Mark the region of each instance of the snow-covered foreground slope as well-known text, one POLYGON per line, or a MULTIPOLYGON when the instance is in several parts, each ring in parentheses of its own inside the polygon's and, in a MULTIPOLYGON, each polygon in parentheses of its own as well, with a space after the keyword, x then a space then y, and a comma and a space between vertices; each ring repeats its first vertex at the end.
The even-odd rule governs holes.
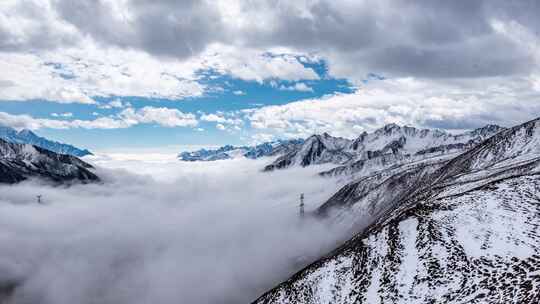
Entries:
POLYGON ((319 215, 354 214, 362 223, 356 236, 324 258, 309 266, 258 299, 256 303, 540 303, 540 122, 535 120, 499 133, 457 157, 426 165, 406 166, 355 180, 345 186, 319 208, 319 215), (340 210, 329 214, 328 210, 340 210))
POLYGON ((415 207, 364 234, 352 240, 335 254, 312 265, 258 300, 257 303, 471 303, 540 303, 540 201, 540 176, 522 176, 494 183, 485 188, 453 196, 418 202, 415 207))
POLYGON ((40 178, 58 182, 77 180, 85 182, 88 181, 96 181, 100 179, 90 170, 94 167, 72 155, 60 154, 38 147, 28 144, 23 144, 11 143, 0 139, 0 183, 4 183, 13 184, 31 178, 40 178))

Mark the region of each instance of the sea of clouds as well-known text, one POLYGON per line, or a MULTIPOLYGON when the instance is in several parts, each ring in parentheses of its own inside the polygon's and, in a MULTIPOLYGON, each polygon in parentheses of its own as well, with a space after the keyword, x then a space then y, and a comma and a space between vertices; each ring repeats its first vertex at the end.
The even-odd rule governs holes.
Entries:
POLYGON ((0 186, 0 298, 8 296, 7 303, 52 303, 56 304, 91 303, 248 303, 299 269, 332 249, 346 237, 345 223, 330 223, 308 217, 300 219, 298 209, 298 196, 305 192, 307 212, 312 211, 332 195, 340 186, 335 180, 319 178, 315 173, 325 168, 317 167, 264 173, 259 170, 270 160, 251 160, 239 159, 223 161, 190 163, 156 157, 145 160, 129 157, 109 156, 90 158, 103 182, 99 184, 65 186, 53 186, 35 181, 24 182, 13 186, 0 186), (42 195, 43 204, 36 203, 37 194, 42 195))

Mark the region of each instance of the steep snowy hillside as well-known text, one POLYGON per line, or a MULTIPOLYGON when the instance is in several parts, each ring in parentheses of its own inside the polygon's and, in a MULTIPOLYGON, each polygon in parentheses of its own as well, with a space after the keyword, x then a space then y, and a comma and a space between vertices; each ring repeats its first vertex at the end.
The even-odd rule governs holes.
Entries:
POLYGON ((303 143, 303 139, 294 139, 290 140, 280 140, 268 142, 253 146, 236 146, 228 145, 215 149, 204 149, 188 152, 183 152, 178 155, 178 158, 183 161, 211 161, 229 159, 237 157, 245 157, 251 159, 256 159, 261 157, 278 155, 286 153, 296 149, 300 145, 303 143))
POLYGON ((27 144, 10 143, 0 138, 0 183, 7 183, 11 184, 19 182, 29 178, 42 178, 58 182, 77 180, 85 182, 90 181, 96 181, 100 179, 91 170, 93 166, 73 156, 64 154, 60 154, 38 147, 27 144))
POLYGON ((18 131, 10 127, 0 126, 0 138, 12 143, 29 144, 43 148, 57 153, 73 155, 73 156, 80 157, 88 155, 92 155, 92 153, 85 149, 80 149, 70 145, 57 142, 46 139, 47 138, 40 137, 33 133, 32 131, 25 129, 18 131))
POLYGON ((491 125, 461 134, 453 135, 439 130, 419 129, 405 126, 401 127, 395 124, 390 124, 371 133, 364 132, 353 141, 345 139, 333 137, 327 134, 312 136, 306 140, 303 146, 280 157, 271 164, 265 167, 266 171, 286 168, 293 165, 308 166, 312 164, 333 163, 343 165, 332 172, 326 172, 322 175, 352 174, 362 170, 367 165, 371 167, 378 163, 381 169, 390 164, 416 161, 444 154, 451 154, 466 151, 490 136, 504 129, 498 126, 491 125), (377 158, 377 161, 365 161, 377 158))
POLYGON ((500 132, 466 152, 450 160, 441 160, 431 164, 407 165, 400 169, 393 169, 385 175, 381 173, 352 181, 319 208, 319 215, 334 216, 346 212, 355 214, 364 225, 352 239, 326 257, 307 267, 258 299, 255 303, 540 303, 540 120, 535 120, 500 132))

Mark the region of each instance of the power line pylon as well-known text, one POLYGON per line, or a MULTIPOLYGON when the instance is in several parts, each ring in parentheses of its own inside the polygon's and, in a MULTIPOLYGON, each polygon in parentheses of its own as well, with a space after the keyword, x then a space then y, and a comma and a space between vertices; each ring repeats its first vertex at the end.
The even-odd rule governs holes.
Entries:
POLYGON ((304 207, 305 203, 304 205, 304 195, 305 194, 301 193, 300 198, 299 213, 300 217, 303 217, 305 212, 304 207))

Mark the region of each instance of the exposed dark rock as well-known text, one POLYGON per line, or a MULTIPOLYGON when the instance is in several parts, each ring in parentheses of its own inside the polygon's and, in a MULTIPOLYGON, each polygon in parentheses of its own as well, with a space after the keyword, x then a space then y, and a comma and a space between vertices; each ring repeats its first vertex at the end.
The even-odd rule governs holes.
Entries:
POLYGON ((94 167, 74 156, 64 154, 60 154, 38 147, 26 144, 22 144, 10 143, 0 139, 0 183, 4 183, 13 184, 31 178, 40 178, 56 182, 78 181, 83 182, 88 182, 97 181, 100 179, 90 170, 94 167))

